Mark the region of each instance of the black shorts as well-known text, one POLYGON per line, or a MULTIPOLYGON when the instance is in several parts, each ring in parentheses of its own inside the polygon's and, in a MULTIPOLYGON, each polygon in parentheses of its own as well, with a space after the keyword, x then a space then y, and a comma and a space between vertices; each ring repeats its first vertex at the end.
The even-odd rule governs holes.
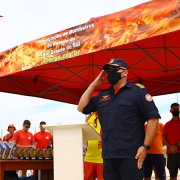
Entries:
POLYGON ((144 168, 144 177, 151 177, 152 173, 152 169, 154 165, 155 171, 156 169, 157 177, 160 179, 166 179, 166 174, 165 169, 166 161, 163 154, 147 154, 144 162, 145 167, 144 168))
POLYGON ((168 157, 167 162, 167 168, 169 169, 170 177, 177 177, 178 171, 178 167, 180 170, 180 153, 175 153, 177 154, 167 154, 168 157))
POLYGON ((103 161, 103 165, 104 173, 103 171, 104 176, 104 180, 138 180, 142 180, 144 176, 143 177, 144 172, 143 168, 139 169, 138 170, 137 164, 137 160, 134 158, 124 159, 120 159, 116 158, 118 159, 104 159, 103 161))

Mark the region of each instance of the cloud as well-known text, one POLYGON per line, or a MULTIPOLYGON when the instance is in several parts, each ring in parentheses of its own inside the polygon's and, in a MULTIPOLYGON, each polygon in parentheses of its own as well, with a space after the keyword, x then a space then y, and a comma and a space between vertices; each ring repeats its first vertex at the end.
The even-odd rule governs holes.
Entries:
POLYGON ((27 119, 31 121, 31 127, 30 132, 34 133, 36 128, 37 132, 38 130, 40 120, 41 121, 46 121, 47 124, 52 125, 59 123, 59 122, 64 123, 69 123, 84 122, 85 120, 85 115, 82 114, 77 111, 77 106, 66 103, 63 103, 55 101, 44 99, 32 97, 28 97, 19 95, 15 95, 6 93, 0 93, 0 97, 1 101, 0 106, 0 114, 1 128, 2 132, 1 133, 5 134, 8 124, 13 123, 16 127, 18 129, 22 129, 22 124, 25 119, 27 119))

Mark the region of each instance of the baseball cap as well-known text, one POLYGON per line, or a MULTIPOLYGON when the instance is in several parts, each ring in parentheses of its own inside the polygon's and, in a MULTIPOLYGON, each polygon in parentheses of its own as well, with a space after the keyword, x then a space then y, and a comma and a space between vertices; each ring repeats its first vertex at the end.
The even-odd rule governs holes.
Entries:
POLYGON ((107 70, 110 65, 115 66, 122 66, 126 68, 127 70, 128 68, 128 67, 127 63, 123 60, 116 58, 114 58, 110 60, 110 62, 104 65, 103 65, 102 69, 105 70, 107 70))
POLYGON ((16 129, 14 125, 15 124, 9 124, 7 130, 8 132, 9 130, 9 128, 14 128, 14 132, 16 129))

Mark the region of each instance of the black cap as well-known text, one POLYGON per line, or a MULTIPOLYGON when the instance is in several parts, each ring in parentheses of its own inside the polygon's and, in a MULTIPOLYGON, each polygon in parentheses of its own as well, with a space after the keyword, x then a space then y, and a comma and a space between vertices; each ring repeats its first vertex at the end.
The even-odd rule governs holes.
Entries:
POLYGON ((110 60, 110 62, 104 65, 103 65, 102 69, 105 70, 107 70, 110 65, 115 66, 122 66, 126 68, 127 70, 128 68, 128 67, 127 63, 123 60, 116 58, 114 58, 110 60))

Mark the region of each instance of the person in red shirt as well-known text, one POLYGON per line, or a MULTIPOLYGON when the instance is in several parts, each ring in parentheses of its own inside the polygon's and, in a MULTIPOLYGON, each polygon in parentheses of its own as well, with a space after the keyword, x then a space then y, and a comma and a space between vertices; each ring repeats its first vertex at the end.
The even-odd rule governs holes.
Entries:
POLYGON ((169 121, 164 125, 163 134, 163 142, 167 147, 167 152, 166 150, 167 156, 167 167, 169 170, 170 176, 170 180, 177 180, 178 169, 180 169, 180 119, 179 115, 180 111, 180 105, 177 103, 172 103, 171 106, 170 112, 172 113, 172 119, 169 121))
MULTIPOLYGON (((27 147, 34 146, 34 137, 32 133, 27 131, 29 130, 29 129, 31 125, 31 122, 28 120, 24 120, 23 125, 21 126, 23 126, 22 130, 19 130, 14 133, 12 140, 12 142, 17 144, 17 147, 23 148, 21 147, 27 147)), ((26 176, 26 171, 28 170, 22 170, 22 176, 26 176)))
POLYGON ((16 131, 16 129, 14 125, 15 124, 9 124, 7 130, 9 133, 7 134, 3 137, 3 141, 11 142, 9 141, 11 141, 14 134, 14 131, 16 131))
POLYGON ((51 133, 47 132, 43 126, 44 125, 46 125, 46 122, 42 121, 40 123, 39 129, 40 127, 40 132, 35 133, 34 136, 35 141, 36 145, 36 149, 43 149, 48 148, 46 147, 50 145, 51 135, 52 137, 51 133))
POLYGON ((12 140, 13 142, 17 144, 18 147, 29 147, 34 145, 34 137, 32 133, 27 131, 29 130, 31 124, 29 120, 25 120, 23 123, 23 127, 22 130, 19 130, 15 132, 13 137, 12 140))
MULTIPOLYGON (((39 129, 40 127, 40 132, 35 133, 34 136, 35 141, 36 149, 44 149, 51 145, 52 136, 51 133, 47 132, 43 126, 44 125, 46 125, 46 122, 42 121, 40 123, 39 129)), ((41 174, 44 173, 40 170, 38 170, 38 172, 37 172, 39 177, 41 177, 41 174)))

